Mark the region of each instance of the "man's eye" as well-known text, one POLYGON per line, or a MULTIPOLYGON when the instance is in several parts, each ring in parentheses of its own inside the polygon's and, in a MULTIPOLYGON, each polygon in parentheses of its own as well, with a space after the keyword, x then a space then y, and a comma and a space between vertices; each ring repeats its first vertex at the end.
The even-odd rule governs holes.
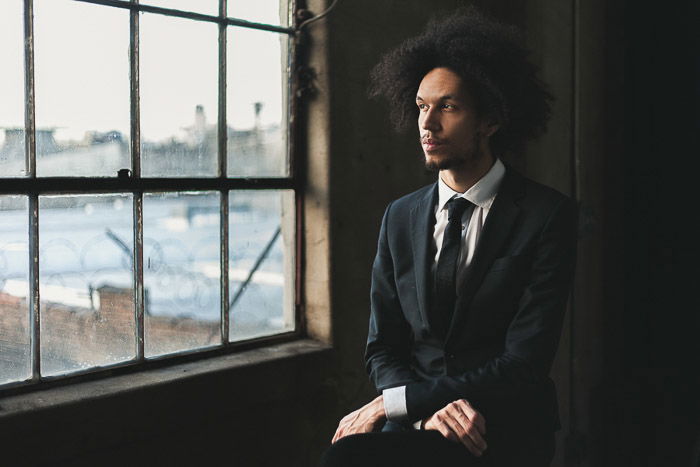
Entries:
POLYGON ((454 105, 452 104, 443 104, 442 107, 444 109, 450 110, 454 109, 454 105))
POLYGON ((427 109, 427 105, 423 103, 418 103, 417 105, 420 110, 423 110, 427 109))

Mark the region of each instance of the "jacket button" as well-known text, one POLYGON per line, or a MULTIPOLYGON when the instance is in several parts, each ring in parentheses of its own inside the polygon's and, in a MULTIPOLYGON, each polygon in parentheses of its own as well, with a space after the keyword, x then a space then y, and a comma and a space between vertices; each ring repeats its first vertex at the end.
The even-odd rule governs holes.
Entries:
POLYGON ((446 354, 446 356, 448 359, 455 359, 455 355, 451 353, 446 354))

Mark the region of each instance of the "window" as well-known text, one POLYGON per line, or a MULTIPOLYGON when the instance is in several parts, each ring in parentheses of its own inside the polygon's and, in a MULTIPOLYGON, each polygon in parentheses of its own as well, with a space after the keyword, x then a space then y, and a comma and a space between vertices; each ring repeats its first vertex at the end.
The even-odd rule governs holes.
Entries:
POLYGON ((297 211, 301 196, 291 149, 290 88, 294 39, 290 25, 291 0, 4 0, 0 5, 0 172, 0 389, 157 359, 298 335, 296 291, 297 211))

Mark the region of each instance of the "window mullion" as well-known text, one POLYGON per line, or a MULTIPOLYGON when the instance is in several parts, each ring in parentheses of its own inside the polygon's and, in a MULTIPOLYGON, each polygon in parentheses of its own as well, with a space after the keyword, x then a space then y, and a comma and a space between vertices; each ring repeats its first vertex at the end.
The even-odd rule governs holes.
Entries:
MULTIPOLYGON (((32 381, 38 381, 41 377, 40 308, 39 287, 39 263, 38 196, 35 192, 29 195, 28 211, 29 221, 28 233, 29 289, 30 337, 32 381)), ((34 77, 34 63, 33 0, 24 0, 24 35, 25 81, 25 168, 30 178, 36 179, 35 102, 34 77)))
MULTIPOLYGON (((229 343, 229 282, 228 278, 229 272, 229 215, 228 208, 229 190, 221 191, 220 203, 220 261, 221 269, 220 273, 221 289, 221 341, 224 346, 229 343)), ((222 22, 219 26, 219 74, 218 79, 219 83, 218 116, 218 163, 219 177, 224 180, 227 175, 227 128, 226 107, 227 97, 226 93, 227 67, 227 25, 222 22)), ((219 0, 219 16, 225 19, 227 11, 227 0, 219 0)))
POLYGON ((34 43, 33 20, 33 0, 25 0, 24 5, 24 34, 25 82, 25 167, 29 177, 36 178, 36 148, 35 125, 35 104, 34 69, 34 43))
POLYGON ((31 298, 29 302, 30 322, 30 327, 31 331, 30 335, 32 366, 32 381, 38 381, 41 377, 41 322, 39 280, 39 226, 38 197, 37 193, 29 196, 29 227, 28 231, 29 241, 29 286, 31 298))
MULTIPOLYGON (((140 178, 141 174, 140 139, 140 119, 139 64, 139 13, 133 9, 130 13, 130 94, 131 130, 131 152, 132 174, 134 178, 140 178)), ((138 0, 131 0, 136 3, 138 0)))
POLYGON ((229 343, 229 270, 229 214, 228 210, 229 198, 229 191, 222 191, 220 198, 221 202, 220 207, 220 259, 221 269, 220 273, 221 287, 221 332, 222 344, 225 345, 229 343))
POLYGON ((134 239, 133 262, 135 321, 136 360, 141 361, 145 360, 144 343, 144 321, 145 301, 143 265, 143 192, 134 193, 133 204, 134 239))
MULTIPOLYGON (((143 263, 143 191, 134 191, 133 204, 134 246, 133 253, 133 271, 135 327, 136 361, 145 361, 144 338, 145 331, 144 326, 145 302, 143 263)), ((141 178, 140 109, 139 64, 139 12, 133 9, 130 13, 130 90, 131 134, 131 151, 132 177, 137 179, 141 178)), ((138 3, 138 0, 132 0, 133 3, 138 3)))
MULTIPOLYGON (((226 98, 227 62, 226 64, 227 53, 226 49, 227 45, 227 26, 223 23, 219 25, 219 43, 218 94, 218 163, 219 177, 226 178, 227 174, 227 129, 226 106, 226 98)), ((226 0, 220 0, 220 16, 225 17, 226 13, 226 0)))

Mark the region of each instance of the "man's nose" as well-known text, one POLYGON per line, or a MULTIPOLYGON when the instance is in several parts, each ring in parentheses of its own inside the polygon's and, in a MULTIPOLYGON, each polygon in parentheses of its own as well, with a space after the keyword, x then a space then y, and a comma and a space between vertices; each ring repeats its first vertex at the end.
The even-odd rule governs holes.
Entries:
POLYGON ((420 127, 425 130, 432 131, 439 129, 440 125, 438 113, 432 108, 430 108, 423 113, 420 123, 420 127))

